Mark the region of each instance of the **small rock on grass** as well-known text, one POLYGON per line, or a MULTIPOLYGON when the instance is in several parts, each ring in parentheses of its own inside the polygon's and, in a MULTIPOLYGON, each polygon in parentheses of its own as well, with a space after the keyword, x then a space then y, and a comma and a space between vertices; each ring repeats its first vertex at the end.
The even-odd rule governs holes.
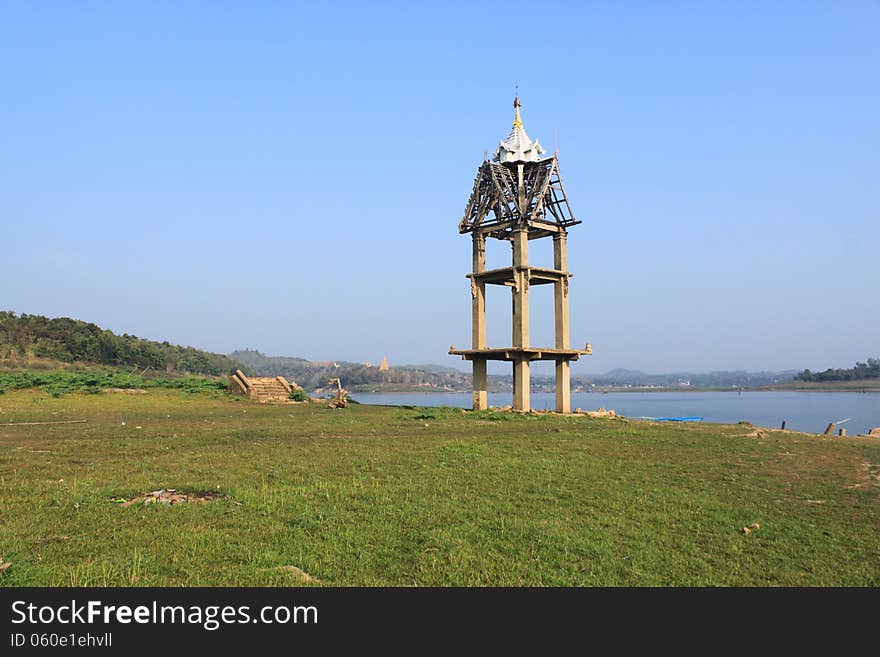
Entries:
MULTIPOLYGON (((297 576, 303 583, 314 583, 316 584, 321 583, 321 580, 312 576, 297 566, 289 565, 285 565, 276 567, 274 570, 290 573, 297 576)), ((272 569, 260 569, 264 571, 272 569)))

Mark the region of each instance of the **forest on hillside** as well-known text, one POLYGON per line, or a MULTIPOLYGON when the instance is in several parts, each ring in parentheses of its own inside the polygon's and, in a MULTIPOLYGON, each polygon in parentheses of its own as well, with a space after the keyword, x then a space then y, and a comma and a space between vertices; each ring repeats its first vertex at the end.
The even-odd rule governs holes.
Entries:
POLYGON ((147 369, 169 373, 184 373, 208 375, 222 375, 230 373, 241 365, 226 356, 163 342, 145 340, 129 334, 118 335, 95 324, 68 318, 49 318, 38 315, 18 314, 3 310, 0 314, 0 359, 23 359, 31 356, 69 363, 80 362, 119 367, 147 369))
POLYGON ((813 382, 848 381, 880 378, 880 358, 868 358, 866 363, 857 362, 854 367, 847 369, 827 369, 821 372, 812 372, 808 369, 806 369, 796 375, 794 380, 813 382))

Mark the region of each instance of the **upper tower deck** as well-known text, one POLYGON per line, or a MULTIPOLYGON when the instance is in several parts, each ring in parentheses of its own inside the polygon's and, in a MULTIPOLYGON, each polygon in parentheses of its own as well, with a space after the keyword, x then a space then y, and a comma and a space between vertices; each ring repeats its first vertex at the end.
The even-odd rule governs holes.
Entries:
POLYGON ((509 136, 499 143, 492 160, 485 160, 479 168, 470 197, 459 225, 459 233, 479 232, 484 236, 510 240, 512 230, 521 226, 529 227, 529 239, 554 235, 581 222, 574 218, 560 177, 557 153, 549 157, 541 157, 544 152, 537 139, 532 141, 525 130, 520 111, 521 105, 518 96, 514 100, 515 116, 509 136))

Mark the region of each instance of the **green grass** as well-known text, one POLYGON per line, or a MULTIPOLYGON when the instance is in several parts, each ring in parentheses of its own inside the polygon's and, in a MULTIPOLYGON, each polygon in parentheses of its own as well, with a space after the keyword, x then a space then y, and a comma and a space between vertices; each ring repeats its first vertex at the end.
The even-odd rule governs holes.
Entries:
POLYGON ((298 585, 302 580, 282 566, 296 566, 327 585, 880 585, 879 441, 863 438, 829 438, 771 431, 756 436, 752 427, 693 424, 679 426, 587 417, 529 416, 444 409, 353 406, 337 411, 318 404, 259 405, 214 394, 154 389, 143 395, 67 395, 57 398, 37 390, 11 391, 0 397, 0 423, 85 419, 87 423, 0 427, 0 555, 13 565, 0 575, 3 586, 298 585), (201 505, 121 507, 117 500, 164 487, 222 493, 229 497, 201 505), (761 526, 747 537, 741 529, 755 522, 761 526))

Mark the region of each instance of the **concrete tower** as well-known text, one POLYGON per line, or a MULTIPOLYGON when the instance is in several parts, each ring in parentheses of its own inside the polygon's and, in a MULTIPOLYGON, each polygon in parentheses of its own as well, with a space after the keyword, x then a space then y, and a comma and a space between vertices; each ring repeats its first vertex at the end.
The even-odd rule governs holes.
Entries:
POLYGON ((509 136, 500 143, 491 160, 485 160, 479 168, 472 193, 459 226, 459 233, 471 233, 473 246, 473 272, 467 276, 471 281, 472 307, 472 348, 465 350, 450 349, 449 353, 459 355, 473 363, 473 409, 487 409, 487 360, 511 361, 513 369, 513 409, 521 411, 530 411, 530 363, 535 360, 553 360, 556 364, 556 411, 567 414, 571 409, 570 362, 592 352, 589 345, 582 351, 570 347, 568 289, 571 276, 567 269, 567 229, 582 222, 574 219, 560 178, 557 156, 542 158, 543 148, 526 134, 520 114, 520 100, 514 99, 515 116, 509 136), (486 345, 486 284, 510 286, 512 293, 512 343, 511 347, 491 348, 486 345), (555 303, 555 347, 532 347, 529 340, 529 287, 542 284, 553 284, 555 303), (486 238, 493 238, 510 242, 512 247, 512 267, 486 270, 486 238), (552 268, 535 267, 528 263, 528 241, 547 237, 553 238, 554 260, 552 268))

